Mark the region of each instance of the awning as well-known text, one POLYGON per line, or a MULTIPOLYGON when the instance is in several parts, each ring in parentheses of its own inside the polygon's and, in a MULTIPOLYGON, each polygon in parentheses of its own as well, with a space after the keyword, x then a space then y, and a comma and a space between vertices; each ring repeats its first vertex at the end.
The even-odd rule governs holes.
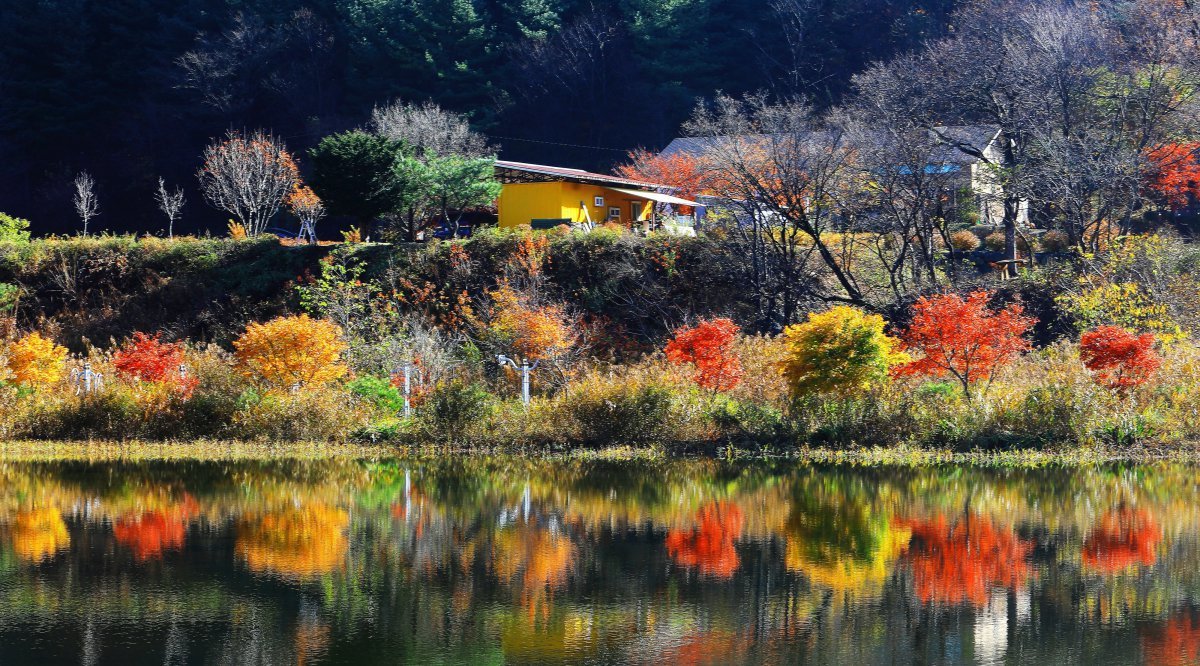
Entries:
POLYGON ((693 206, 703 206, 703 204, 673 196, 652 191, 618 188, 609 188, 616 191, 633 196, 658 202, 678 205, 693 206))

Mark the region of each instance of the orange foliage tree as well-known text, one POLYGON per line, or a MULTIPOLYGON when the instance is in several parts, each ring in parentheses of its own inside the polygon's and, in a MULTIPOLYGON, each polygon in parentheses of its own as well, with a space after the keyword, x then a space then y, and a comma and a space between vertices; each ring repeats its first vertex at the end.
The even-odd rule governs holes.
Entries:
POLYGON ((41 388, 50 386, 62 380, 65 375, 67 350, 35 332, 29 334, 10 344, 8 348, 8 367, 16 384, 29 388, 41 388))
POLYGON ((1124 390, 1147 383, 1161 365, 1162 359, 1154 348, 1155 336, 1150 333, 1137 335, 1119 326, 1101 326, 1082 334, 1080 344, 1080 356, 1086 368, 1092 372, 1097 383, 1115 390, 1124 390))
POLYGON ((1200 142, 1164 144, 1148 152, 1149 171, 1146 187, 1149 191, 1155 194, 1169 207, 1173 209, 1185 208, 1190 202, 1200 198, 1200 160, 1197 156, 1200 151, 1200 142))
POLYGON ((701 574, 721 578, 730 578, 736 571, 740 562, 734 543, 736 537, 741 535, 744 522, 743 513, 737 505, 723 502, 712 502, 701 508, 697 517, 697 526, 690 530, 674 529, 669 531, 665 543, 669 554, 675 562, 685 567, 696 568, 701 574))
POLYGON ((695 327, 679 327, 665 348, 667 359, 673 364, 691 364, 696 369, 692 379, 703 388, 715 391, 731 390, 739 384, 743 373, 743 367, 732 347, 740 330, 730 319, 722 318, 699 322, 695 327))
POLYGON ((251 323, 243 334, 234 343, 238 369, 245 376, 257 379, 274 388, 288 388, 298 385, 320 385, 334 381, 346 374, 347 370, 341 359, 346 346, 341 336, 342 330, 330 321, 313 319, 306 315, 279 317, 265 323, 251 323))
POLYGON ((951 524, 943 514, 929 520, 899 521, 911 531, 911 539, 901 558, 912 568, 916 594, 922 601, 952 604, 969 603, 980 607, 987 602, 988 588, 994 586, 1013 587, 1022 583, 1030 573, 1026 559, 1033 546, 1019 540, 1010 529, 1002 529, 986 518, 978 515, 966 514, 961 520, 951 524))
POLYGON ((532 295, 521 292, 506 282, 489 293, 491 304, 487 323, 481 332, 483 337, 494 346, 507 352, 519 362, 553 361, 561 359, 578 343, 578 337, 572 329, 574 323, 562 305, 539 303, 532 295))
POLYGON ((312 189, 297 182, 293 187, 292 191, 287 197, 286 202, 289 209, 301 222, 300 239, 306 239, 311 243, 316 243, 315 227, 318 222, 326 216, 326 209, 324 203, 312 189))
POLYGON ((693 200, 699 195, 711 192, 716 189, 715 172, 700 157, 681 153, 663 155, 642 149, 635 149, 628 153, 628 163, 620 166, 616 169, 617 175, 629 179, 668 186, 674 189, 678 196, 693 200))
POLYGON ((1106 514, 1086 537, 1083 547, 1083 563, 1089 568, 1108 573, 1120 571, 1136 564, 1151 565, 1156 561, 1155 548, 1162 537, 1162 533, 1153 517, 1144 510, 1134 510, 1124 507, 1106 514))
POLYGON ((129 344, 116 352, 113 357, 113 365, 118 375, 125 378, 162 384, 186 398, 190 396, 198 384, 197 377, 185 374, 181 367, 184 362, 184 349, 182 343, 164 343, 160 341, 160 335, 149 336, 141 332, 135 332, 129 344))
POLYGON ((1024 316, 1022 306, 1014 303, 999 311, 989 310, 990 291, 971 292, 965 300, 956 293, 922 298, 913 305, 913 320, 903 337, 906 350, 921 354, 920 358, 896 367, 893 371, 897 376, 918 375, 938 377, 950 375, 961 384, 965 395, 970 399, 970 384, 980 380, 989 380, 997 369, 1030 346, 1024 335, 1035 322, 1033 318, 1024 316))

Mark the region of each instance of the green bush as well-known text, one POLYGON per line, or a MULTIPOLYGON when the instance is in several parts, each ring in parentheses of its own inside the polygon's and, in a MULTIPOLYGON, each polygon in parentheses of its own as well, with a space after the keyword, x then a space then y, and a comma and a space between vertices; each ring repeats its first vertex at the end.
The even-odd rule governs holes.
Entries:
POLYGON ((485 421, 492 413, 494 408, 494 399, 482 383, 454 380, 437 386, 426 399, 422 407, 421 416, 429 428, 436 434, 444 434, 453 441, 462 440, 468 433, 472 425, 485 421))
POLYGON ((355 379, 346 385, 346 389, 351 393, 363 399, 380 410, 397 413, 403 410, 404 404, 404 397, 397 388, 391 385, 390 381, 369 375, 365 375, 355 379))
POLYGON ((0 243, 23 243, 28 242, 30 238, 30 233, 29 231, 30 221, 0 212, 0 243))

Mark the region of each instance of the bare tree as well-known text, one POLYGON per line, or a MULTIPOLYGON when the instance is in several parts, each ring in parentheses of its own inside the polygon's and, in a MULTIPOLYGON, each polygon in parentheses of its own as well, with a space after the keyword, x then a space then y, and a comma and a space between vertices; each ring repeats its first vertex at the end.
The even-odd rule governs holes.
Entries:
POLYGON ((204 165, 197 174, 204 197, 215 208, 228 212, 244 225, 249 235, 256 236, 262 233, 299 180, 297 165, 280 140, 259 130, 251 134, 231 131, 224 140, 210 144, 203 153, 204 165))
POLYGON ((173 227, 180 215, 185 202, 184 193, 182 187, 176 187, 169 192, 165 186, 165 181, 160 177, 158 181, 158 188, 154 198, 159 208, 168 218, 168 238, 173 238, 173 227))
POLYGON ((707 147, 705 163, 713 166, 717 194, 733 205, 736 222, 733 227, 750 259, 751 273, 747 278, 755 293, 761 328, 772 329, 794 321, 803 297, 867 305, 867 294, 847 262, 847 248, 825 232, 843 230, 851 215, 854 149, 849 145, 841 128, 824 124, 804 102, 770 105, 761 98, 735 99, 719 96, 712 110, 700 107, 684 128, 688 134, 703 139, 707 147))
POLYGON ((445 110, 432 102, 417 104, 395 102, 383 107, 377 107, 373 110, 369 126, 374 133, 391 139, 404 141, 419 154, 427 151, 440 156, 457 155, 467 157, 481 157, 495 153, 494 148, 488 144, 486 137, 472 130, 466 116, 445 110))
POLYGON ((90 174, 85 171, 79 173, 74 180, 74 207, 83 224, 83 235, 87 237, 89 221, 99 214, 98 201, 95 191, 95 181, 90 174))

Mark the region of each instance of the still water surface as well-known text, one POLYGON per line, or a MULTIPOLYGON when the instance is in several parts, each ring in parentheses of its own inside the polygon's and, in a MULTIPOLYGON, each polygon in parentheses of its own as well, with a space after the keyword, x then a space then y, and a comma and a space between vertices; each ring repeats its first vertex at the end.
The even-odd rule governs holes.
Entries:
POLYGON ((1194 663, 1200 659, 1200 468, 1177 464, 1020 470, 951 466, 859 468, 796 464, 727 464, 708 461, 570 462, 518 459, 449 458, 436 460, 116 463, 0 463, 0 664, 284 663, 602 663, 607 664, 784 663, 1194 663))

